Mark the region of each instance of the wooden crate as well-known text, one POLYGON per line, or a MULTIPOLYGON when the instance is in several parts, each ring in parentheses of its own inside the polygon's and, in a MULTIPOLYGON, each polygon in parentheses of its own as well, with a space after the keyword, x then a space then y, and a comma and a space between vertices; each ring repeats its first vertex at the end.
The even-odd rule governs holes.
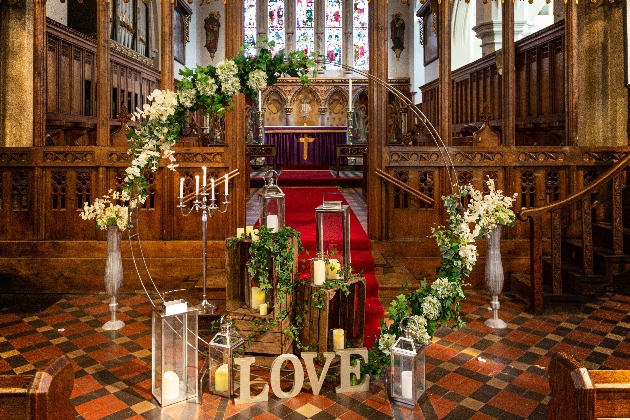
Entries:
POLYGON ((353 348, 362 347, 363 343, 365 308, 366 291, 365 278, 361 277, 353 277, 348 280, 350 292, 347 296, 338 288, 325 291, 324 307, 321 309, 311 306, 311 297, 314 292, 322 288, 309 283, 303 286, 300 296, 309 312, 305 315, 305 326, 300 333, 300 340, 303 346, 312 346, 311 348, 319 352, 329 351, 329 331, 338 328, 344 329, 346 343, 350 343, 353 348))
MULTIPOLYGON (((245 352, 250 353, 277 355, 292 352, 293 340, 281 332, 291 324, 289 318, 285 318, 277 325, 272 327, 263 334, 257 334, 263 330, 264 326, 253 326, 251 321, 258 318, 271 319, 280 311, 285 310, 292 316, 292 306, 295 294, 284 295, 284 302, 280 303, 277 293, 277 276, 275 272, 271 273, 273 295, 268 299, 269 305, 267 316, 261 316, 249 308, 249 302, 246 302, 246 287, 251 288, 251 280, 247 271, 247 263, 250 259, 249 248, 251 240, 241 240, 231 247, 226 243, 226 309, 234 321, 233 325, 237 327, 240 335, 246 340, 245 352), (247 343, 248 337, 254 333, 251 343, 247 343)), ((293 237, 292 242, 295 248, 294 257, 294 262, 292 270, 294 279, 298 277, 298 261, 297 238, 293 237)))
POLYGON ((268 331, 260 334, 264 327, 252 325, 252 321, 256 319, 272 319, 274 315, 261 316, 253 312, 248 308, 241 308, 229 312, 232 317, 233 325, 245 341, 245 353, 250 354, 277 355, 288 353, 293 353, 293 340, 282 332, 283 329, 288 327, 290 323, 289 318, 286 318, 276 326, 272 326, 268 331))

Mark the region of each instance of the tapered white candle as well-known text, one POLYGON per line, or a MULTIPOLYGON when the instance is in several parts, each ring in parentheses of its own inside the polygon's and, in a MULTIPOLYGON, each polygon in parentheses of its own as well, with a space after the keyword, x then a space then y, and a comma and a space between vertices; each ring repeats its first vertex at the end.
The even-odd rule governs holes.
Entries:
POLYGON ((348 109, 351 110, 352 108, 352 80, 353 79, 349 78, 349 98, 348 109))
POLYGON ((412 399, 413 393, 413 380, 412 371, 401 371, 401 377, 402 397, 406 399, 412 399))
POLYGON ((203 172, 203 177, 202 184, 204 188, 204 190, 207 184, 206 179, 207 173, 207 169, 204 165, 202 168, 203 172))
POLYGON ((213 177, 212 179, 211 177, 211 199, 214 200, 215 198, 214 185, 215 187, 214 181, 213 177))
POLYGON ((260 113, 262 110, 262 93, 259 89, 258 94, 258 109, 260 113))
POLYGON ((180 198, 183 199, 184 195, 184 180, 186 180, 182 177, 181 179, 180 177, 180 198))
POLYGON ((196 180, 196 195, 200 194, 199 193, 199 175, 197 175, 195 176, 196 180))
POLYGON ((225 180, 224 185, 225 183, 224 190, 224 195, 227 196, 228 194, 228 174, 225 174, 225 180))

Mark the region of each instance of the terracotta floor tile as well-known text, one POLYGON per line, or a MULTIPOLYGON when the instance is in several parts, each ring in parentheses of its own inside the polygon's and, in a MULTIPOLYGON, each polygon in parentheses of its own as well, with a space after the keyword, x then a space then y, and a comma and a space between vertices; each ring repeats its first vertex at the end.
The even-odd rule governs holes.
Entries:
POLYGON ((525 389, 536 392, 543 395, 548 395, 551 391, 550 392, 549 382, 547 378, 536 375, 529 372, 524 372, 511 383, 525 389))
POLYGON ((586 333, 586 332, 574 329, 565 337, 582 343, 586 343, 595 346, 599 345, 604 338, 602 335, 590 333, 586 333))
POLYGON ((535 346, 543 337, 533 334, 528 333, 521 331, 515 330, 517 331, 512 331, 505 336, 505 338, 513 341, 531 346, 535 346))
POLYGON ((108 338, 102 334, 98 333, 92 334, 76 338, 72 340, 74 344, 81 348, 88 348, 102 344, 108 342, 110 338, 108 338))
POLYGON ((630 370, 630 359, 626 358, 622 358, 615 356, 611 356, 605 361, 604 361, 603 365, 611 369, 626 370, 630 370))
POLYGON ((104 396, 75 407, 77 412, 83 416, 86 420, 99 419, 125 409, 128 406, 111 394, 104 396))
POLYGON ((455 373, 450 373, 444 377, 437 382, 437 386, 438 385, 446 389, 452 390, 456 392, 461 395, 468 396, 471 394, 484 384, 483 383, 460 375, 455 373))
POLYGON ((461 331, 455 331, 444 337, 444 340, 448 341, 467 347, 469 347, 481 339, 481 338, 476 336, 472 334, 468 334, 461 331))
POLYGON ((74 398, 96 390, 102 388, 102 385, 97 382, 92 376, 88 375, 75 379, 73 390, 70 399, 74 398))
POLYGON ((21 333, 34 330, 34 329, 30 324, 21 322, 16 324, 6 326, 0 328, 0 336, 7 338, 8 337, 21 333))
POLYGON ((493 406, 526 419, 538 405, 537 402, 505 390, 502 390, 494 397, 488 403, 493 406))
POLYGON ((65 322, 76 321, 75 317, 69 313, 64 312, 46 317, 41 318, 41 320, 47 324, 52 326, 65 322))
POLYGON ((252 420, 276 420, 280 419, 279 417, 269 412, 267 412, 253 418, 252 420))
POLYGON ((14 348, 18 349, 30 346, 48 341, 42 334, 38 333, 33 333, 35 334, 31 334, 13 339, 7 340, 12 344, 14 348))
POLYGON ((432 404, 438 417, 439 418, 443 418, 454 409, 456 408, 458 404, 450 400, 443 398, 439 398, 437 399, 431 399, 432 404))
POLYGON ((510 346, 510 345, 499 342, 492 345, 486 350, 486 352, 492 354, 505 358, 512 360, 516 360, 517 359, 524 354, 525 351, 515 347, 510 346))

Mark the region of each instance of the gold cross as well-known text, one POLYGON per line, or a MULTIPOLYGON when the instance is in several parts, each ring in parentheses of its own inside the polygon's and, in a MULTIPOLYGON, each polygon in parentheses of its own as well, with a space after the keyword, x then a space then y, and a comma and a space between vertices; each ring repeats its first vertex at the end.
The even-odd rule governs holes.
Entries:
POLYGON ((299 138, 299 140, 298 141, 304 144, 303 155, 303 160, 308 160, 308 144, 314 142, 316 138, 310 138, 306 133, 303 138, 299 138))

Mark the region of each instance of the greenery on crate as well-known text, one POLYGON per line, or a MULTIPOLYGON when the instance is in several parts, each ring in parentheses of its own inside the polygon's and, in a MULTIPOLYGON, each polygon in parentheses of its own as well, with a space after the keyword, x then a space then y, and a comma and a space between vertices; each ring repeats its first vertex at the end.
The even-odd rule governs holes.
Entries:
POLYGON ((363 372, 379 376, 385 367, 390 365, 390 349, 401 334, 401 321, 408 316, 414 319, 406 325, 412 328, 412 335, 417 342, 427 345, 431 342, 437 329, 444 327, 459 329, 465 325, 460 313, 461 303, 465 298, 463 291, 464 279, 469 276, 477 260, 477 254, 475 240, 485 237, 498 225, 513 225, 515 221, 514 214, 510 208, 516 197, 505 197, 501 190, 495 190, 493 179, 486 180, 488 193, 484 194, 470 186, 460 187, 457 193, 442 197, 448 217, 447 221, 448 227, 440 226, 434 229, 432 236, 436 241, 441 253, 441 265, 436 269, 437 279, 429 286, 426 280, 421 281, 418 289, 398 296, 391 303, 386 314, 391 323, 381 320, 380 337, 369 352, 369 362, 361 367, 363 372), (468 207, 464 212, 460 205, 466 195, 470 195, 468 207), (471 222, 475 224, 472 232, 470 226, 471 222))

